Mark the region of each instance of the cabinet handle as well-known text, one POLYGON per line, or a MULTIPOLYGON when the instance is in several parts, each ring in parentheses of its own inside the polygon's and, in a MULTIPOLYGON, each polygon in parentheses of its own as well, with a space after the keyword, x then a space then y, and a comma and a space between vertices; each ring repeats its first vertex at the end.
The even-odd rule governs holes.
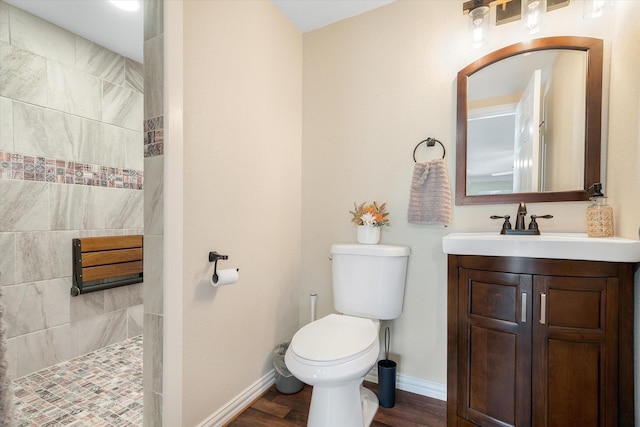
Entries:
POLYGON ((541 296, 541 304, 540 321, 541 325, 546 323, 546 295, 545 293, 541 293, 540 298, 541 296))
POLYGON ((523 292, 521 295, 521 321, 522 323, 526 323, 526 302, 527 294, 523 292))

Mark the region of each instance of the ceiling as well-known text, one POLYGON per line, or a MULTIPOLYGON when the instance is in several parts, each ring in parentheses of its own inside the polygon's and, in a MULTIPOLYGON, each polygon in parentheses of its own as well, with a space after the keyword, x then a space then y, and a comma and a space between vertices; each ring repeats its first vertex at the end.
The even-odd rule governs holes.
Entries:
POLYGON ((113 51, 142 63, 143 55, 143 11, 141 7, 135 12, 127 12, 113 6, 109 1, 103 0, 5 0, 6 2, 90 40, 113 51))
POLYGON ((388 4, 396 0, 270 0, 302 33, 314 30, 350 17, 355 16, 388 4))
MULTIPOLYGON (((109 49, 139 62, 143 62, 143 7, 134 12, 121 11, 106 0, 4 0, 8 3, 22 9, 109 49)), ((396 0, 270 0, 301 32, 307 32, 388 4, 396 0)))

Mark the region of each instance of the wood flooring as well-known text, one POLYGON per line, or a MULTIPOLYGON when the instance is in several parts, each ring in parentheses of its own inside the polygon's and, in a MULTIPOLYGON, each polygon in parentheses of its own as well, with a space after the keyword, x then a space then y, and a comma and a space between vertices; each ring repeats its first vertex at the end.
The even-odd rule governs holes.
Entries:
MULTIPOLYGON (((306 385, 301 392, 290 395, 281 394, 273 386, 262 396, 243 412, 225 426, 230 427, 279 427, 306 426, 312 388, 306 385)), ((371 427, 446 427, 446 402, 399 390, 396 390, 395 405, 392 409, 379 407, 371 427)), ((377 393, 377 384, 366 382, 363 385, 377 393)))

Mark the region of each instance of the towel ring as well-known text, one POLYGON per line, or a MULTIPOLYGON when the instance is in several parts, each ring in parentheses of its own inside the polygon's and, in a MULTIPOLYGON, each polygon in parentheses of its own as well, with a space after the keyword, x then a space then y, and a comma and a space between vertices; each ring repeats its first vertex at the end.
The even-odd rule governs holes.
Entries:
POLYGON ((427 147, 431 147, 435 146, 436 141, 442 147, 443 151, 442 159, 444 159, 446 154, 446 150, 444 145, 438 140, 430 137, 418 143, 415 147, 413 151, 413 158, 414 162, 417 162, 416 157, 415 155, 418 148, 422 143, 426 143, 427 147))

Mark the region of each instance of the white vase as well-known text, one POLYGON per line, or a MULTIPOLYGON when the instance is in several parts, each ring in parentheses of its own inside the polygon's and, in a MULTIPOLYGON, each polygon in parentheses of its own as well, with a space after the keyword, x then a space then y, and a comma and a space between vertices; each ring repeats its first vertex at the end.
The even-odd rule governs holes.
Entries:
POLYGON ((378 244, 380 240, 381 227, 366 226, 357 226, 357 239, 358 243, 363 244, 378 244))

